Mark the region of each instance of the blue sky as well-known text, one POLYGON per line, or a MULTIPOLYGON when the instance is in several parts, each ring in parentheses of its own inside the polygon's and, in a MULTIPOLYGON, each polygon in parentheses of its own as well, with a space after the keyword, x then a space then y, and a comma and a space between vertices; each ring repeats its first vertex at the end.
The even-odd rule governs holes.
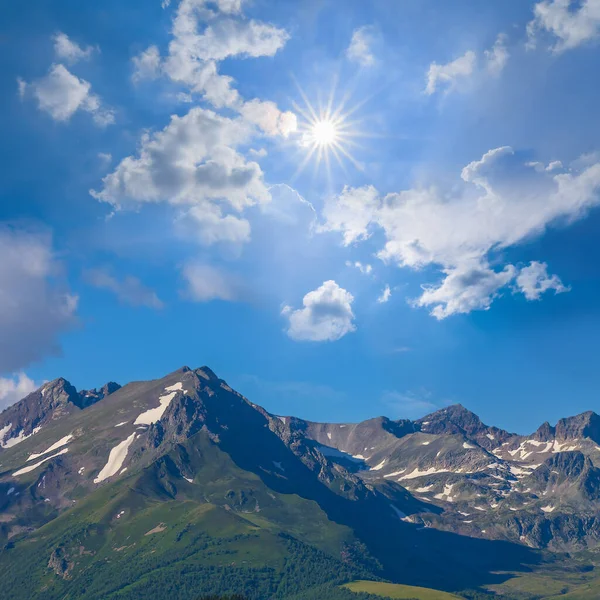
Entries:
POLYGON ((0 404, 9 405, 44 380, 65 376, 79 388, 158 377, 183 365, 208 365, 237 389, 272 412, 318 420, 353 421, 380 415, 414 418, 453 402, 461 402, 488 422, 519 432, 598 406, 597 341, 600 337, 600 267, 598 241, 600 190, 599 50, 600 9, 599 0, 484 3, 419 1, 334 1, 194 0, 107 2, 100 4, 50 1, 6 8, 0 36, 0 404), (334 140, 318 137, 324 121, 334 140))

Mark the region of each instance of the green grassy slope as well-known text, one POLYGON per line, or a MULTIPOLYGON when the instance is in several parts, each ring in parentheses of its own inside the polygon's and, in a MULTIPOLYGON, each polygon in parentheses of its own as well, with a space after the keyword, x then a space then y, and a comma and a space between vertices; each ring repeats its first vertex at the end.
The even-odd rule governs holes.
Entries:
POLYGON ((359 580, 344 585, 344 587, 354 592, 363 592, 382 597, 395 599, 414 600, 458 600, 459 596, 444 592, 421 587, 402 585, 382 582, 359 580))
POLYGON ((180 448, 144 471, 101 488, 49 523, 34 532, 12 538, 0 553, 0 576, 4 600, 85 598, 90 600, 151 598, 177 600, 191 600, 208 593, 242 593, 249 599, 282 598, 329 583, 338 584, 366 574, 366 570, 341 556, 354 542, 351 530, 328 520, 316 503, 295 496, 273 493, 255 475, 237 468, 225 453, 199 435, 190 446, 180 448), (195 473, 192 483, 183 479, 179 471, 183 467, 195 473))

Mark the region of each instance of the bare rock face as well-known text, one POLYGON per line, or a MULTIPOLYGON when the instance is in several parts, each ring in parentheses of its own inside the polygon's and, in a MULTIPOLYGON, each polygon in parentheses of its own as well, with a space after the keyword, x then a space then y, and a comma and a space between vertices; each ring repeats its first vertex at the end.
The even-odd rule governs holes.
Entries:
POLYGON ((591 411, 588 411, 576 416, 562 419, 559 420, 556 426, 555 431, 556 438, 560 440, 571 440, 584 438, 588 438, 600 444, 600 416, 591 411))
POLYGON ((63 548, 59 547, 54 550, 51 555, 48 564, 48 568, 53 570, 55 574, 65 579, 69 579, 70 571, 73 569, 74 563, 69 561, 69 558, 66 552, 63 548))

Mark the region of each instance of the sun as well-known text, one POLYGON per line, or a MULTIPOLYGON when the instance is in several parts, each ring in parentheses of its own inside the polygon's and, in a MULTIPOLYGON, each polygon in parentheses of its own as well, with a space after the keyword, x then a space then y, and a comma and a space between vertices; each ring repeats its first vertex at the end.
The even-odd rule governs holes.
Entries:
POLYGON ((338 136, 338 130, 335 122, 325 119, 327 120, 319 120, 312 124, 310 135, 312 137, 313 143, 319 146, 329 146, 336 143, 338 136))
POLYGON ((356 139, 365 135, 357 128, 359 121, 350 118, 362 105, 362 103, 349 109, 345 106, 348 99, 348 94, 337 105, 334 99, 335 87, 331 90, 327 101, 324 105, 319 102, 317 106, 313 106, 299 85, 298 90, 303 101, 304 107, 293 102, 294 108, 299 116, 298 133, 300 134, 298 140, 299 147, 306 153, 293 177, 295 179, 305 168, 313 160, 316 172, 321 165, 325 166, 328 177, 331 180, 331 159, 335 160, 342 169, 346 170, 345 161, 349 162, 359 170, 363 170, 363 166, 356 161, 352 154, 352 149, 357 147, 356 139))

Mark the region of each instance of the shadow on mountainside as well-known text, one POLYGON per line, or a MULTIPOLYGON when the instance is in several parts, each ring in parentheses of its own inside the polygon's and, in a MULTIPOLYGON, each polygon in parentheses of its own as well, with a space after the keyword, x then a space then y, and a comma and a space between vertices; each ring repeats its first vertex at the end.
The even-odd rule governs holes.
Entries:
POLYGON ((315 501, 332 521, 350 527, 384 568, 378 574, 393 581, 454 591, 505 581, 510 576, 497 573, 501 571, 528 571, 543 560, 542 553, 527 547, 507 542, 480 539, 418 526, 398 520, 386 496, 371 492, 360 480, 350 484, 343 491, 345 495, 337 494, 320 480, 281 439, 278 435, 269 429, 267 417, 244 400, 232 394, 230 398, 217 398, 208 411, 208 428, 215 431, 218 424, 228 424, 225 428, 219 428, 219 445, 241 469, 254 473, 271 489, 282 494, 295 494, 305 499, 315 501), (276 461, 285 467, 284 477, 274 471, 272 466, 276 461))

